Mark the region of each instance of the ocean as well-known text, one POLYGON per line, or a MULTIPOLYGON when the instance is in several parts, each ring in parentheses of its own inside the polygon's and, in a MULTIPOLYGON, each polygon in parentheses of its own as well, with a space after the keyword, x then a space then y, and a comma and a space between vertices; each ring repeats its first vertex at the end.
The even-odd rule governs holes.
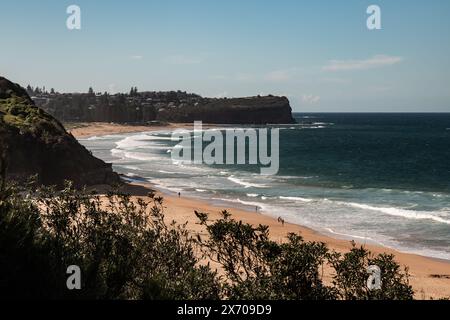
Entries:
POLYGON ((261 176, 257 167, 246 165, 191 165, 172 162, 170 153, 176 142, 171 141, 171 132, 165 131, 112 135, 79 140, 96 156, 112 164, 115 170, 125 175, 131 180, 145 180, 168 192, 199 198, 214 203, 253 210, 257 207, 261 213, 283 218, 288 222, 304 225, 334 237, 387 246, 406 252, 450 260, 450 114, 375 114, 329 113, 307 114, 295 113, 298 124, 266 126, 280 129, 280 169, 276 176, 261 176))

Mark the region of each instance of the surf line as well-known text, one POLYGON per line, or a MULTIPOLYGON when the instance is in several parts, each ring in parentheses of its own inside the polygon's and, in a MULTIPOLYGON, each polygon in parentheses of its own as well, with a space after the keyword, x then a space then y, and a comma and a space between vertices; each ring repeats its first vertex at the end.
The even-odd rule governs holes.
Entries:
POLYGON ((171 158, 174 163, 192 164, 221 165, 259 165, 261 175, 277 175, 279 168, 279 128, 273 128, 270 129, 264 128, 257 129, 253 128, 231 128, 223 130, 211 129, 203 130, 203 126, 202 121, 194 121, 194 132, 183 129, 177 129, 172 134, 171 140, 179 143, 172 149, 171 158))

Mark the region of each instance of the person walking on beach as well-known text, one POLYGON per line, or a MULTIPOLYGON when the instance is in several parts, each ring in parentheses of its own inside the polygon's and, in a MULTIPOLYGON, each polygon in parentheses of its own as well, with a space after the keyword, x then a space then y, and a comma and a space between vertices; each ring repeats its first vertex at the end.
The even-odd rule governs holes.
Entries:
POLYGON ((178 196, 180 199, 181 196, 181 192, 178 192, 178 196))

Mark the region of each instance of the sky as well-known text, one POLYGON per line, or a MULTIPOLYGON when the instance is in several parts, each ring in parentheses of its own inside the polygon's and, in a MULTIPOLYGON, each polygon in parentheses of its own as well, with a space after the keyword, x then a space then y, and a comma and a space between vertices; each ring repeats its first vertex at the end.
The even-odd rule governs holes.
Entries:
POLYGON ((166 90, 179 90, 197 93, 209 97, 230 97, 272 94, 287 96, 296 112, 450 112, 450 0, 263 0, 163 0, 159 1, 145 0, 110 1, 74 0, 9 1, 0 0, 0 74, 21 85, 44 86, 63 92, 86 92, 91 85, 98 92, 126 92, 134 85, 141 91, 166 90), (65 24, 69 15, 66 11, 69 5, 78 5, 81 10, 81 30, 69 30, 65 24), (368 30, 366 22, 368 18, 367 8, 374 4, 381 8, 381 30, 368 30))

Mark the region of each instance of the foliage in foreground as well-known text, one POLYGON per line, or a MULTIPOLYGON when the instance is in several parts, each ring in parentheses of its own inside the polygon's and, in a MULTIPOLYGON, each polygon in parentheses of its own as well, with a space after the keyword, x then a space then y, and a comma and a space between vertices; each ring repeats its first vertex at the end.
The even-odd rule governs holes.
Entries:
POLYGON ((46 188, 20 190, 16 187, 7 186, 0 179, 0 295, 10 298, 150 299, 305 299, 309 300, 330 299, 412 299, 413 291, 409 284, 407 271, 402 271, 391 255, 372 256, 366 249, 355 247, 343 255, 331 251, 322 243, 306 242, 298 235, 290 234, 285 243, 270 241, 268 228, 264 226, 255 227, 232 219, 227 211, 220 220, 210 221, 207 214, 195 212, 207 232, 206 236, 191 237, 184 225, 166 224, 163 212, 163 199, 149 193, 149 201, 132 202, 129 195, 117 192, 109 194, 103 199, 96 195, 73 189, 69 183, 63 191, 46 188), (66 286, 66 270, 69 265, 78 265, 82 271, 82 289, 70 291, 66 286), (372 264, 379 266, 382 272, 382 290, 367 289, 367 267, 372 264), (325 285, 321 272, 326 265, 336 270, 333 279, 325 285), (203 258, 216 262, 220 271, 216 272, 203 258))
POLYGON ((324 243, 312 242, 305 242, 301 236, 294 234, 288 234, 287 241, 281 244, 270 240, 268 227, 261 225, 257 227, 233 220, 228 212, 224 211, 222 218, 212 223, 208 221, 208 214, 196 212, 197 216, 208 231, 208 236, 205 240, 198 236, 198 241, 204 249, 204 253, 213 261, 221 265, 225 272, 223 291, 225 296, 235 299, 292 299, 313 300, 336 299, 354 300, 359 299, 405 300, 412 299, 414 293, 409 283, 409 276, 406 268, 403 273, 392 255, 382 254, 374 257, 366 248, 358 248, 353 243, 353 248, 343 255, 328 249, 324 243), (377 265, 381 270, 382 281, 380 290, 370 290, 367 285, 368 275, 367 267, 377 265), (323 269, 327 266, 333 268, 333 278, 330 284, 326 285, 323 280, 323 269))
POLYGON ((219 285, 215 273, 205 266, 200 266, 196 257, 193 244, 183 226, 166 225, 162 212, 162 198, 152 197, 152 207, 142 201, 135 205, 126 194, 109 194, 104 202, 100 197, 75 190, 69 187, 59 192, 47 188, 39 190, 25 199, 14 189, 2 190, 0 201, 0 293, 10 298, 71 298, 96 299, 219 299, 219 285), (66 268, 71 265, 78 265, 82 271, 82 290, 69 291, 66 286, 66 268))

